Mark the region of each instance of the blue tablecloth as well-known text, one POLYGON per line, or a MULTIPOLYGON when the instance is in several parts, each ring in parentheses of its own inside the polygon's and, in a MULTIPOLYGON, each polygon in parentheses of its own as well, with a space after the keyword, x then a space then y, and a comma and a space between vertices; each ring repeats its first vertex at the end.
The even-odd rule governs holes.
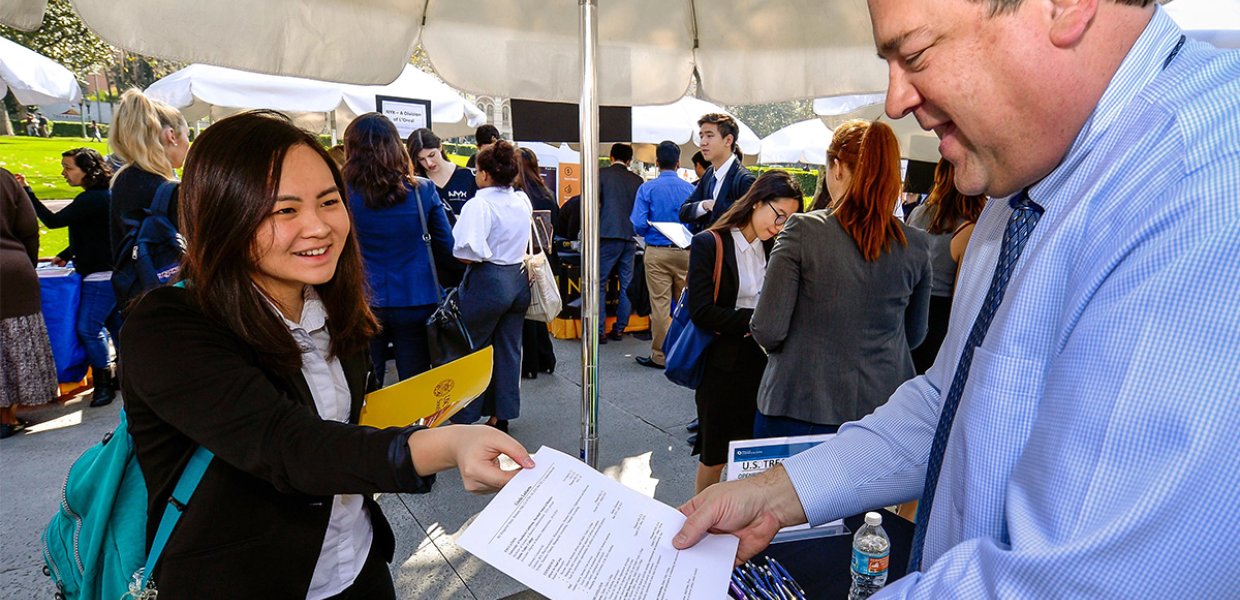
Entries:
POLYGON ((86 353, 76 334, 75 325, 81 295, 81 278, 71 268, 42 267, 37 270, 40 282, 42 310, 46 323, 57 370, 58 382, 78 382, 85 376, 88 366, 86 353))

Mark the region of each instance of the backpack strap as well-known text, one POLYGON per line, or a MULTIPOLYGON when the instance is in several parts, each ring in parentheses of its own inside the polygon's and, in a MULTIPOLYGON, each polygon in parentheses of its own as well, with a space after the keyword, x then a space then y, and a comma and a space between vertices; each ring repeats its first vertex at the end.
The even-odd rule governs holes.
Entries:
POLYGON ((145 589, 161 554, 176 525, 194 493, 213 458, 213 453, 202 446, 198 446, 188 462, 170 496, 149 553, 142 575, 140 589, 145 589))
POLYGON ((172 194, 178 188, 178 182, 174 181, 165 181, 160 185, 155 194, 150 207, 151 215, 167 216, 172 194))

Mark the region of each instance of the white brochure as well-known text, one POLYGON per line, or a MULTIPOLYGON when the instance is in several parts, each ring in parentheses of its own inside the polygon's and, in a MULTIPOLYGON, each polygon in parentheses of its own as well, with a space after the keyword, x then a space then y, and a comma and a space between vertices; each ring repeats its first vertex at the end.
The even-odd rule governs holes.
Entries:
MULTIPOLYGON (((758 475, 787 459, 833 438, 836 434, 832 433, 787 437, 778 437, 730 441, 725 481, 734 481, 758 475)), ((851 534, 841 518, 812 528, 807 523, 781 529, 771 543, 778 543, 803 539, 851 534)))
POLYGON ((718 600, 726 595, 739 540, 735 536, 710 534, 693 548, 677 551, 670 542, 686 519, 679 511, 629 488, 596 471, 574 457, 544 446, 533 457, 537 467, 521 472, 503 488, 458 539, 459 546, 552 600, 589 598, 612 599, 718 600))
POLYGON ((666 237, 679 248, 688 248, 691 244, 692 234, 683 224, 674 222, 649 222, 652 226, 666 237))

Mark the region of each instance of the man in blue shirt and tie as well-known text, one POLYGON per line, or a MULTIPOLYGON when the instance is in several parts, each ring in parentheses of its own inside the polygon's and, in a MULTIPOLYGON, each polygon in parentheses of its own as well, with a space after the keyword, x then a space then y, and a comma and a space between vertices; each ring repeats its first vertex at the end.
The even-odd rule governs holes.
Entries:
POLYGON ((977 224, 959 275, 948 335, 931 370, 901 385, 886 404, 858 422, 843 425, 835 438, 755 478, 713 486, 680 508, 689 518, 673 545, 691 546, 710 528, 740 536, 740 559, 764 548, 779 527, 805 521, 819 523, 873 508, 921 499, 908 576, 890 583, 875 598, 1100 598, 1235 597, 1240 558, 1228 545, 1240 536, 1240 520, 1232 514, 1240 477, 1240 200, 1240 51, 1225 52, 1187 38, 1153 0, 868 0, 876 43, 890 70, 886 112, 894 119, 910 113, 941 138, 940 152, 956 166, 956 185, 963 193, 993 196, 977 224))
POLYGON ((636 234, 642 236, 645 242, 644 264, 651 305, 652 346, 650 357, 637 356, 636 361, 645 367, 664 368, 663 344, 670 322, 670 308, 674 299, 678 298, 685 286, 689 255, 688 249, 677 245, 654 227, 651 223, 667 223, 679 226, 678 214, 681 206, 695 188, 678 176, 680 149, 673 141, 662 141, 656 149, 656 161, 660 172, 658 177, 642 184, 637 193, 631 219, 636 234))

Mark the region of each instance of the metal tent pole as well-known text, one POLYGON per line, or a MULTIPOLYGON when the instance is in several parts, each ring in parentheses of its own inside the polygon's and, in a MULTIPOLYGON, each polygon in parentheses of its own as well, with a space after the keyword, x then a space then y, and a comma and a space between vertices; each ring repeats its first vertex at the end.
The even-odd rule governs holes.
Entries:
POLYGON ((581 260, 582 390, 580 451, 582 460, 592 468, 598 469, 598 380, 597 371, 599 330, 603 323, 598 323, 600 303, 598 238, 599 202, 598 173, 598 113, 596 56, 597 52, 597 0, 579 0, 581 56, 581 94, 579 106, 579 118, 581 149, 581 228, 582 250, 581 260))

